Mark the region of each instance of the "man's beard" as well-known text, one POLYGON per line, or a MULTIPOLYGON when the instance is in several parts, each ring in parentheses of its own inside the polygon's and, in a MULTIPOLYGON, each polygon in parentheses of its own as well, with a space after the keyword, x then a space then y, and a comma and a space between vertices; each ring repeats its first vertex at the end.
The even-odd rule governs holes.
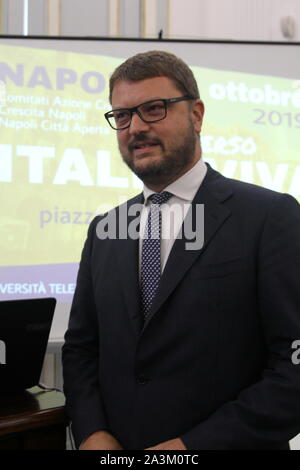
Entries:
MULTIPOLYGON (((157 139, 154 141, 160 144, 163 154, 163 158, 158 161, 149 162, 148 165, 142 166, 140 167, 135 164, 134 160, 129 153, 125 153, 120 150, 123 160, 134 173, 146 184, 163 184, 175 180, 177 176, 184 173, 184 169, 189 167, 190 163, 195 159, 196 137, 192 121, 190 121, 188 129, 178 145, 167 152, 166 153, 162 142, 157 139)), ((148 135, 140 133, 130 145, 129 147, 132 152, 135 141, 140 143, 149 141, 153 141, 148 135)))

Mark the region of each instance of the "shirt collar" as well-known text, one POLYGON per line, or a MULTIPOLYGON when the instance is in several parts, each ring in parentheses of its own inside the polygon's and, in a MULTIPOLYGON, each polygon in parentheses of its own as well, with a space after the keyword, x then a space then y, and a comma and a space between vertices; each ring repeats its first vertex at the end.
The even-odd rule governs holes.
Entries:
MULTIPOLYGON (((207 167, 201 157, 197 162, 191 169, 165 188, 164 187, 164 191, 168 191, 178 198, 191 202, 200 186, 205 176, 207 171, 207 167)), ((149 197, 156 192, 144 185, 143 192, 146 204, 149 197)))

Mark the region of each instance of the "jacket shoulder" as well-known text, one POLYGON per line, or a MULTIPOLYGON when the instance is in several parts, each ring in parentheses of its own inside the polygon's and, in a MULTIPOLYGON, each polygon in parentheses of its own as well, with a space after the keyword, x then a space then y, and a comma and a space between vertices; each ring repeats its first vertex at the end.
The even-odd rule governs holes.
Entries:
POLYGON ((208 178, 207 185, 210 190, 218 192, 226 191, 231 193, 236 199, 242 203, 247 201, 255 203, 268 204, 284 199, 288 200, 293 204, 299 205, 298 201, 293 196, 254 184, 245 182, 235 179, 226 177, 217 171, 213 169, 207 164, 208 168, 208 178))

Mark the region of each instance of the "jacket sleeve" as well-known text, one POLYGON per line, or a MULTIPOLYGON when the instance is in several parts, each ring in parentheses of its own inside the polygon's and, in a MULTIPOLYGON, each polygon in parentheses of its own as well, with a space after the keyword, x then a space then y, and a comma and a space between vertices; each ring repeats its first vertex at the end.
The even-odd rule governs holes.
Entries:
POLYGON ((83 250, 77 278, 77 283, 73 300, 68 327, 65 337, 62 353, 64 384, 64 391, 66 398, 66 408, 70 419, 76 447, 80 445, 82 441, 95 431, 107 429, 105 414, 101 398, 101 393, 98 381, 98 363, 99 359, 97 314, 95 304, 90 268, 91 249, 96 226, 97 218, 91 223, 83 250))
POLYGON ((295 199, 287 195, 279 195, 269 211, 263 227, 257 257, 257 292, 260 318, 268 351, 267 365, 262 372, 260 381, 243 390, 233 401, 225 403, 206 420, 180 437, 188 449, 265 449, 280 448, 280 444, 287 442, 300 432, 300 363, 292 359, 295 354, 293 343, 300 338, 300 207, 295 199))

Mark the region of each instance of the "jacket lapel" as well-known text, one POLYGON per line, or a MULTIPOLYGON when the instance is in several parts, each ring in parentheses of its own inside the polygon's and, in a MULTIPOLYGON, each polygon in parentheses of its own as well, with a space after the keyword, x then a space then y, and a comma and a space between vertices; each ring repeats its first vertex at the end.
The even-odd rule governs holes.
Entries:
MULTIPOLYGON (((232 195, 232 190, 224 183, 226 180, 222 175, 208 167, 208 172, 193 201, 190 208, 190 214, 193 225, 193 231, 197 230, 199 236, 199 230, 203 229, 199 224, 199 214, 201 216, 201 210, 197 209, 197 205, 203 204, 204 212, 204 234, 202 246, 198 247, 194 245, 195 249, 187 249, 187 243, 192 247, 190 237, 185 237, 191 231, 183 229, 181 238, 176 239, 163 272, 158 293, 154 299, 152 306, 143 328, 145 328, 153 316, 176 287, 185 274, 196 260, 206 249, 214 235, 219 230, 226 219, 230 216, 231 211, 222 203, 232 195)), ((183 227, 186 227, 184 221, 183 227)))
POLYGON ((122 239, 118 239, 118 243, 116 245, 118 264, 118 268, 123 289, 126 309, 133 327, 135 333, 139 334, 141 330, 143 322, 141 314, 139 280, 139 238, 134 239, 132 234, 139 234, 139 223, 140 217, 137 212, 133 213, 130 208, 134 209, 140 207, 141 210, 144 201, 143 194, 140 194, 129 202, 126 209, 120 218, 125 217, 127 221, 122 225, 126 227, 126 236, 122 239))

